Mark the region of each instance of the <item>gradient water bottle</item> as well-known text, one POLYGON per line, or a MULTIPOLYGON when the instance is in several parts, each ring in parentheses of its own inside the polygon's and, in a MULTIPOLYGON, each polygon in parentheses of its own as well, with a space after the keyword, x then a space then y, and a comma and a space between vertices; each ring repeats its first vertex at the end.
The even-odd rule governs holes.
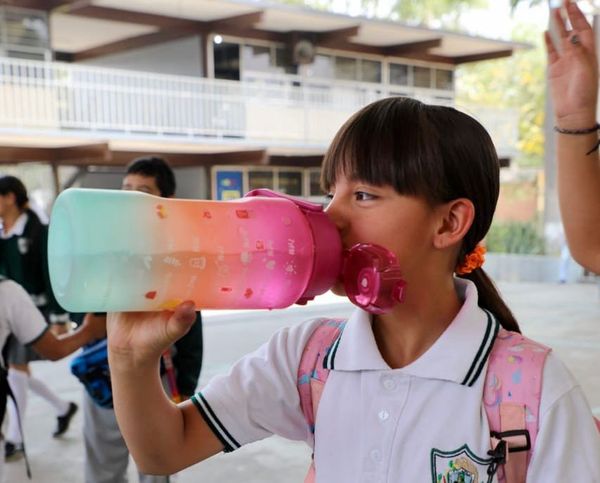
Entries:
POLYGON ((319 205, 302 201, 265 190, 257 190, 245 198, 231 201, 188 200, 161 198, 138 192, 110 190, 70 189, 60 194, 54 205, 50 223, 48 252, 51 283, 58 302, 66 309, 73 312, 129 311, 149 311, 173 308, 183 300, 193 300, 198 308, 280 308, 303 302, 327 291, 340 275, 342 263, 342 246, 337 230, 319 205))

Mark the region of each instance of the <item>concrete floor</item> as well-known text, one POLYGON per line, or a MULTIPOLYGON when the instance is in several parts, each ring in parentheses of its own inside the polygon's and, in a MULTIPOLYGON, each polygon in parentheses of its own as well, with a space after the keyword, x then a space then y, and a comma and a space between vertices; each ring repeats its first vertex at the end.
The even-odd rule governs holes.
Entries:
MULTIPOLYGON (((593 284, 543 284, 503 283, 500 287, 509 305, 515 312, 525 334, 554 348, 581 383, 596 415, 600 415, 600 288, 593 284)), ((352 309, 341 299, 328 294, 308 306, 270 312, 205 312, 205 352, 201 386, 213 376, 226 371, 232 362, 260 344, 279 327, 292 324, 316 315, 344 316, 352 309)), ((286 441, 279 438, 269 439, 243 448, 231 454, 218 456, 180 472, 176 481, 180 483, 215 482, 238 483, 302 482, 310 456, 308 449, 303 444, 286 441)), ((51 437, 55 422, 49 406, 36 396, 32 396, 28 407, 25 428, 33 476, 32 481, 26 478, 23 460, 7 463, 6 483, 76 483, 83 482, 83 455, 80 414, 76 415, 71 428, 63 438, 56 440, 51 437)), ((69 373, 67 360, 56 363, 40 362, 33 364, 33 372, 70 400, 81 401, 81 386, 69 373)), ((129 470, 131 482, 137 482, 133 462, 129 470)))

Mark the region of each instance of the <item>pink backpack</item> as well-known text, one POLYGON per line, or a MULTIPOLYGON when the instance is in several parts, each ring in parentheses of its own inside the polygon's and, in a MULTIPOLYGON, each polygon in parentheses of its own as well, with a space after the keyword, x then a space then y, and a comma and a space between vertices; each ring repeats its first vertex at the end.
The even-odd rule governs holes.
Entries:
MULTIPOLYGON (((538 431, 538 418, 544 363, 550 349, 519 334, 500 328, 490 354, 483 399, 491 431, 491 455, 494 461, 488 471, 493 475, 497 470, 499 483, 525 483, 527 466, 531 457, 538 431)), ((312 433, 315 428, 315 416, 329 371, 324 366, 324 359, 333 352, 345 325, 345 319, 323 319, 306 344, 299 366, 297 383, 303 413, 312 433)), ((304 482, 315 483, 316 475, 313 461, 304 482)), ((600 422, 596 420, 599 430, 600 422)))

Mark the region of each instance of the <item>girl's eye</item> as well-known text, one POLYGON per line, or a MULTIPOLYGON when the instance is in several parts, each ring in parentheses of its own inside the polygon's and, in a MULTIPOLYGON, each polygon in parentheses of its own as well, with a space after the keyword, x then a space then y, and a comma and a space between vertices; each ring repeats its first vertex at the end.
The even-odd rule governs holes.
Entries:
POLYGON ((356 201, 368 201, 373 200, 377 197, 376 196, 366 192, 362 191, 357 191, 354 193, 356 201))

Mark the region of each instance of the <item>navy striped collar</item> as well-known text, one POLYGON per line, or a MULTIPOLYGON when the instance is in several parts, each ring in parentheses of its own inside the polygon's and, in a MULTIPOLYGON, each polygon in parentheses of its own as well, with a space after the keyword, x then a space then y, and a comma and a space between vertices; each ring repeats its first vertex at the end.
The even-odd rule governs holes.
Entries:
MULTIPOLYGON (((471 387, 482 374, 500 326, 495 317, 490 313, 478 307, 477 290, 472 282, 456 278, 456 288, 464 301, 461 309, 448 328, 428 350, 417 360, 398 371, 418 377, 447 380, 471 387)), ((390 370, 378 350, 372 330, 370 315, 357 308, 348 321, 344 330, 333 344, 324 360, 324 368, 341 371, 390 370)))

